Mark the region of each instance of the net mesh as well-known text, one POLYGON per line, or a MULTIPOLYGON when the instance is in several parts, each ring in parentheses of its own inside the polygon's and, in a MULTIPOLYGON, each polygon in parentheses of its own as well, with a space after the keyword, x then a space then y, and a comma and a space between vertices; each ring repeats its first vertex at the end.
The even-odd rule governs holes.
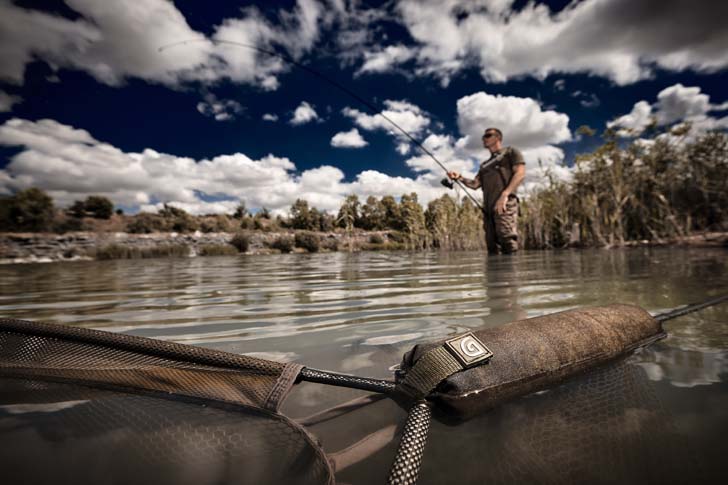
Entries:
MULTIPOLYGON (((684 434, 676 426, 673 418, 661 402, 642 368, 623 360, 592 370, 550 390, 510 402, 460 427, 460 440, 455 440, 445 449, 433 449, 428 451, 443 453, 457 471, 456 483, 479 483, 486 472, 489 484, 529 483, 551 484, 700 483, 712 483, 700 462, 698 454, 684 434)), ((441 471, 429 467, 426 455, 422 484, 435 483, 443 479, 441 471)))
POLYGON ((16 320, 0 320, 0 369, 7 375, 74 379, 85 382, 160 391, 218 400, 277 410, 301 367, 168 342, 121 334, 115 334, 80 328, 16 320))
MULTIPOLYGON (((723 483, 728 469, 722 457, 711 457, 706 454, 707 444, 675 418, 661 392, 649 378, 643 368, 629 358, 608 364, 574 377, 552 389, 513 400, 468 421, 455 424, 433 420, 417 485, 450 483, 467 484, 666 484, 723 483)), ((369 406, 355 410, 336 419, 312 425, 310 429, 325 441, 331 455, 344 465, 337 472, 337 479, 352 484, 385 483, 396 449, 404 416, 391 400, 381 400, 369 406), (342 429, 351 430, 365 427, 368 434, 388 426, 398 426, 394 441, 384 441, 375 449, 370 445, 376 435, 353 437, 357 442, 353 448, 346 445, 333 446, 342 429)))
POLYGON ((0 465, 3 470, 3 483, 152 483, 198 484, 241 483, 248 484, 284 483, 309 484, 333 483, 333 470, 319 445, 303 428, 277 412, 301 367, 201 348, 86 329, 15 320, 0 320, 0 431, 4 442, 16 445, 0 447, 0 465))
POLYGON ((282 417, 202 400, 161 399, 155 396, 119 392, 60 383, 23 379, 1 379, 0 384, 0 432, 7 446, 0 446, 0 459, 4 484, 88 483, 93 484, 143 483, 193 485, 234 483, 251 484, 314 484, 329 483, 329 469, 318 449, 298 427, 282 417))

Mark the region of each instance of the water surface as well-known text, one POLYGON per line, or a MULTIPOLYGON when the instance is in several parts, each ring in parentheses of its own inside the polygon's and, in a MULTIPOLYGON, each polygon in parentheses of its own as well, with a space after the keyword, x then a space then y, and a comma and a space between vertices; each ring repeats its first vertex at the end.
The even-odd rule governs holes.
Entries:
MULTIPOLYGON (((55 322, 176 341, 354 374, 388 378, 404 352, 416 344, 471 329, 588 305, 630 302, 654 313, 728 292, 728 250, 717 249, 658 248, 599 251, 526 252, 513 257, 488 257, 478 252, 424 253, 342 253, 63 263, 0 266, 0 316, 55 322)), ((650 391, 640 402, 663 408, 675 439, 688 440, 708 477, 725 470, 721 463, 722 437, 728 426, 728 304, 672 321, 665 326, 670 337, 630 358, 621 373, 650 391)), ((532 404, 543 397, 535 396, 484 417, 477 430, 435 424, 421 483, 443 481, 439 470, 453 460, 466 468, 484 454, 495 457, 494 449, 483 449, 485 441, 493 446, 493 428, 507 428, 519 411, 533 416, 532 404), (451 446, 454 432, 464 449, 451 446)), ((285 412, 301 418, 357 396, 362 393, 304 383, 291 396, 285 412)), ((351 435, 365 435, 377 420, 361 415, 337 425, 315 427, 328 452, 347 446, 351 435)), ((362 483, 383 479, 395 445, 388 445, 377 455, 342 471, 339 478, 362 483)), ((395 405, 379 403, 377 415, 387 415, 385 423, 400 425, 404 415, 395 405)), ((525 441, 511 429, 499 431, 497 442, 523 448, 525 441)), ((510 484, 529 476, 515 466, 500 472, 510 484)), ((477 482, 482 475, 459 474, 457 480, 477 482)), ((555 398, 547 398, 535 410, 549 409, 555 398)), ((573 390, 551 392, 572 396, 573 390)), ((548 483, 546 470, 538 480, 548 483)), ((622 404, 632 410, 640 407, 636 404, 622 404)), ((639 481, 631 471, 627 481, 639 481)))

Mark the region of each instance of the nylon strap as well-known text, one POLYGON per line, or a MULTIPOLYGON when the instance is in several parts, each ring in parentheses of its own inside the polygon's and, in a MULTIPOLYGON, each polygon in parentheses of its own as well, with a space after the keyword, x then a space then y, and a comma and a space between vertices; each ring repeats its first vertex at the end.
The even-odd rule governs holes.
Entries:
POLYGON ((414 365, 407 373, 404 379, 398 387, 409 396, 415 399, 421 399, 427 396, 442 381, 451 375, 464 369, 465 368, 443 345, 430 350, 421 356, 414 365))

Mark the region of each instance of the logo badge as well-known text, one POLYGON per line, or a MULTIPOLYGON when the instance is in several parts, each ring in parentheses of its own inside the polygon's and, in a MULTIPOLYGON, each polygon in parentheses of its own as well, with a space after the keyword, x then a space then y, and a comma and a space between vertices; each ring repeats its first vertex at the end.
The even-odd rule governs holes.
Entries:
POLYGON ((468 333, 456 337, 446 341, 445 346, 457 359, 465 368, 468 368, 487 361, 494 355, 473 333, 468 333))

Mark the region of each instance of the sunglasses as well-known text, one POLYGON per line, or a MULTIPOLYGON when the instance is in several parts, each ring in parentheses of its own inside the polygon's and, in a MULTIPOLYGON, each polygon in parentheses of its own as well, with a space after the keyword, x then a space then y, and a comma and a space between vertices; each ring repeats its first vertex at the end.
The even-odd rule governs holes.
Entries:
POLYGON ((496 135, 494 134, 496 133, 486 133, 483 137, 483 139, 490 138, 496 135))

